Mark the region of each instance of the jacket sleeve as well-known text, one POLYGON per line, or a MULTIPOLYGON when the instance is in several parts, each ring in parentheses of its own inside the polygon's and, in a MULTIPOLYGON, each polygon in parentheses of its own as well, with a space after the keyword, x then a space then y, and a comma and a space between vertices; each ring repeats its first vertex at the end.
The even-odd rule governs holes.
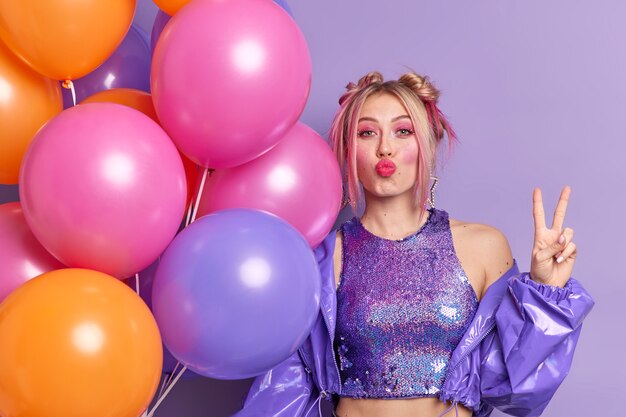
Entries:
POLYGON ((242 409, 230 417, 302 417, 313 415, 318 411, 314 403, 316 389, 313 383, 311 375, 305 371, 305 367, 300 359, 298 350, 293 355, 267 372, 255 378, 246 398, 242 409))
POLYGON ((496 313, 496 328, 486 337, 481 346, 481 399, 484 407, 494 407, 513 416, 533 417, 541 414, 569 371, 583 320, 594 305, 594 301, 577 280, 571 278, 563 288, 536 283, 527 272, 509 278, 507 288, 496 313))

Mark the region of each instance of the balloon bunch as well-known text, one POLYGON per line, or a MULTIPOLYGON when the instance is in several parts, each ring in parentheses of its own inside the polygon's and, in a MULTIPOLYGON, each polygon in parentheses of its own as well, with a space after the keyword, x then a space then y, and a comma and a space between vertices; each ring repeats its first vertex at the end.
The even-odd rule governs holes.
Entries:
POLYGON ((80 7, 67 0, 26 0, 0 3, 0 147, 0 182, 19 183, 21 203, 0 205, 0 416, 69 416, 149 416, 186 369, 212 378, 237 379, 259 375, 291 355, 304 340, 318 315, 320 292, 319 272, 312 250, 328 234, 341 207, 341 176, 332 152, 316 132, 297 121, 307 101, 311 79, 311 62, 306 42, 283 0, 206 0, 157 2, 171 17, 160 11, 152 31, 151 45, 131 24, 135 0, 90 0, 80 7), (183 367, 172 383, 165 384, 152 411, 146 410, 157 389, 163 362, 163 345, 183 367), (67 101, 63 111, 59 80, 79 97, 81 104, 67 101), (135 292, 118 281, 134 276, 135 292))

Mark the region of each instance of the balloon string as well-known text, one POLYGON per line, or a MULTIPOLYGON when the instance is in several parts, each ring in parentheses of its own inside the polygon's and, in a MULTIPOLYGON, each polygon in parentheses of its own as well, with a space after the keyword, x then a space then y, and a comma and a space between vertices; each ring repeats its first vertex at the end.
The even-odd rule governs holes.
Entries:
POLYGON ((73 106, 76 106, 76 95, 73 83, 71 80, 67 79, 68 80, 63 81, 62 86, 65 88, 70 90, 72 95, 72 98, 73 106))
POLYGON ((190 224, 191 220, 191 215, 193 212, 193 208, 195 205, 194 203, 198 197, 199 196, 198 191, 199 184, 198 173, 199 173, 201 168, 199 165, 195 165, 196 167, 196 175, 195 180, 192 197, 190 200, 189 206, 188 208, 185 226, 186 227, 190 224))
MULTIPOLYGON (((166 386, 166 382, 170 379, 167 378, 171 376, 171 374, 167 373, 169 374, 164 374, 162 383, 161 384, 157 398, 161 396, 166 386)), ((147 411, 141 416, 144 417, 147 415, 147 411)))
POLYGON ((155 414, 154 413, 163 400, 164 400, 169 393, 173 387, 175 385, 186 370, 187 368, 188 367, 184 366, 183 367, 177 375, 172 382, 167 388, 165 392, 161 395, 159 397, 156 403, 149 413, 148 413, 146 417, 151 417, 155 414))
POLYGON ((188 226, 190 222, 191 216, 192 211, 193 211, 194 200, 193 197, 190 201, 189 207, 187 211, 185 226, 186 227, 188 226))
POLYGON ((139 275, 137 272, 135 275, 135 289, 138 296, 140 296, 139 276, 139 275))
POLYGON ((162 393, 164 389, 165 389, 168 387, 173 376, 176 372, 181 364, 180 362, 177 362, 173 370, 169 375, 167 379, 165 380, 163 385, 159 393, 159 395, 160 397, 162 393))
POLYGON ((209 171, 209 168, 204 168, 204 169, 201 182, 196 196, 194 208, 190 223, 193 223, 196 217, 199 205, 206 180, 207 175, 209 171))

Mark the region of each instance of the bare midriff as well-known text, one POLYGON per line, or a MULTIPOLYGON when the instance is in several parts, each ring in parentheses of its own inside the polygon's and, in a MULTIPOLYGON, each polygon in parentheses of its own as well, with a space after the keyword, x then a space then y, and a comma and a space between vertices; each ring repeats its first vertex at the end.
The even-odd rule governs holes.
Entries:
MULTIPOLYGON (((342 396, 334 413, 339 417, 437 417, 450 407, 450 403, 445 404, 438 399, 433 397, 425 398, 397 399, 357 399, 342 396)), ((458 407, 458 417, 471 417, 473 413, 469 409, 459 404, 458 407)), ((454 406, 443 416, 448 417, 457 417, 455 407, 454 406)))

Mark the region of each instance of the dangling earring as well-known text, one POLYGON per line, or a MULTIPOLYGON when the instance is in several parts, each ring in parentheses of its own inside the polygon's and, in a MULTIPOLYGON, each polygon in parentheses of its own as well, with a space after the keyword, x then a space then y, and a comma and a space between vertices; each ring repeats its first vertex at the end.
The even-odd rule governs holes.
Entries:
POLYGON ((430 189, 430 197, 427 201, 431 207, 431 208, 435 208, 435 197, 434 193, 439 180, 437 176, 431 176, 430 179, 434 181, 430 189))
POLYGON ((350 202, 351 201, 349 197, 345 191, 342 194, 342 198, 341 207, 342 209, 346 207, 350 202))

